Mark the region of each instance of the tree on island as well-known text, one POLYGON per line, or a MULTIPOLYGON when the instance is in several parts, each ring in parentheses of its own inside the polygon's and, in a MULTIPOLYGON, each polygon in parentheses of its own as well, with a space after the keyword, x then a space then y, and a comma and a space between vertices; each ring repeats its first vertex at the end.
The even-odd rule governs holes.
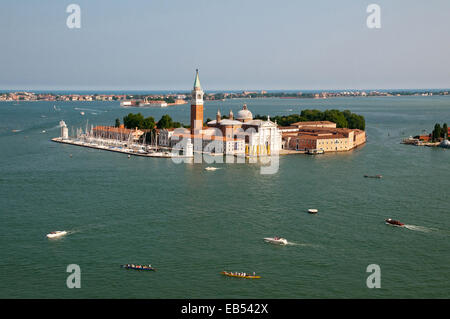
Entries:
MULTIPOLYGON (((327 121, 334 122, 338 128, 345 128, 365 130, 365 120, 363 116, 355 114, 348 110, 343 111, 335 110, 328 110, 324 111, 307 109, 301 111, 301 114, 294 114, 283 116, 279 116, 271 117, 271 121, 275 121, 281 126, 288 126, 292 124, 297 122, 314 121, 327 121)), ((255 119, 267 120, 267 116, 256 115, 255 119)))
POLYGON ((432 140, 435 141, 439 140, 441 136, 442 132, 442 130, 440 126, 440 124, 436 123, 434 127, 434 130, 432 132, 432 140))
POLYGON ((122 119, 125 127, 131 129, 137 128, 139 129, 152 130, 156 127, 159 129, 164 129, 186 127, 190 127, 182 125, 182 123, 173 121, 171 117, 167 114, 163 115, 160 120, 156 123, 153 117, 150 116, 146 118, 140 113, 134 114, 130 113, 122 119))
POLYGON ((438 141, 442 138, 444 139, 448 139, 448 128, 447 123, 444 123, 442 129, 439 123, 436 123, 433 130, 431 135, 432 139, 434 142, 438 141))
POLYGON ((144 129, 151 129, 155 128, 155 122, 154 118, 150 116, 146 118, 140 113, 135 114, 131 113, 130 113, 122 119, 125 127, 129 129, 135 129, 133 128, 144 129))
POLYGON ((174 122, 171 117, 167 114, 166 114, 161 117, 161 119, 157 122, 157 126, 160 130, 161 129, 178 128, 182 126, 181 123, 177 122, 174 122))

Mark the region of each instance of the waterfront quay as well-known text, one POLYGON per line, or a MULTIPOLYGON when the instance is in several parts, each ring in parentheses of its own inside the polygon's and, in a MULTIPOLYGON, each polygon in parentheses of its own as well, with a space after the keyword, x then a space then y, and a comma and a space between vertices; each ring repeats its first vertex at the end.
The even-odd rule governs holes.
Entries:
POLYGON ((113 140, 97 139, 89 139, 69 138, 57 137, 57 138, 50 139, 54 142, 73 145, 102 150, 127 154, 128 155, 148 157, 171 158, 177 157, 178 158, 188 158, 193 156, 182 155, 148 145, 142 145, 134 144, 128 145, 128 144, 113 140))

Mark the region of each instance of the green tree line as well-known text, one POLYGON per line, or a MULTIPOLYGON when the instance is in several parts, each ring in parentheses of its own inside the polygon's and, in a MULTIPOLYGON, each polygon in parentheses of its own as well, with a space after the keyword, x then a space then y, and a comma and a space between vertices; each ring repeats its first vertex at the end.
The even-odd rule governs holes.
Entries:
POLYGON ((431 137, 433 141, 437 141, 441 139, 441 138, 446 139, 448 139, 448 128, 447 123, 444 123, 442 127, 441 127, 439 123, 436 123, 432 132, 431 137))
MULTIPOLYGON (((171 117, 167 114, 163 115, 159 121, 155 123, 155 119, 151 116, 146 118, 140 113, 135 114, 130 113, 123 118, 123 123, 126 128, 130 129, 134 129, 134 128, 151 130, 155 128, 161 129, 168 128, 178 128, 183 126, 182 123, 173 121, 171 117)), ((115 124, 116 128, 120 126, 120 119, 116 119, 115 124)))
MULTIPOLYGON (((281 126, 288 126, 292 124, 297 122, 314 121, 327 121, 334 122, 338 128, 345 128, 365 130, 365 120, 364 116, 353 113, 349 110, 341 111, 335 109, 331 110, 322 111, 314 109, 301 110, 301 114, 294 114, 283 116, 279 116, 271 117, 271 121, 276 121, 281 126)), ((267 120, 267 116, 256 115, 254 119, 262 119, 267 120)))

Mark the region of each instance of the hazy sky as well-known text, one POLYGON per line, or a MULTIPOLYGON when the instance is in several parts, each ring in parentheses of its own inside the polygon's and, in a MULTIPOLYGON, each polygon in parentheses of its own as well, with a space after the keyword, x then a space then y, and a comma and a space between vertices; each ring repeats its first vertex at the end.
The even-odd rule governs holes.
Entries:
POLYGON ((201 83, 205 90, 226 89, 288 89, 429 88, 450 88, 450 0, 378 0, 370 1, 348 0, 134 0, 127 1, 111 0, 1 0, 0 8, 0 89, 44 89, 185 90, 192 88, 196 67, 200 70, 201 83), (81 6, 81 29, 68 29, 66 8, 71 2, 81 6), (371 2, 381 6, 381 29, 368 29, 366 8, 371 2))

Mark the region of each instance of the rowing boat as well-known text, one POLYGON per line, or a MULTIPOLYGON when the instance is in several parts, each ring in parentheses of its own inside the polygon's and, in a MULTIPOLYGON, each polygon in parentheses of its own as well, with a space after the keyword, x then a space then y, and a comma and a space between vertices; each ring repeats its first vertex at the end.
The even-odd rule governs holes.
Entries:
POLYGON ((122 268, 136 270, 143 270, 152 271, 156 271, 156 269, 150 266, 144 265, 137 265, 131 264, 127 264, 125 265, 121 265, 122 268))
POLYGON ((222 271, 221 274, 226 276, 239 278, 252 279, 260 279, 261 277, 262 276, 255 275, 251 275, 244 273, 239 273, 235 272, 235 273, 232 272, 222 271))

